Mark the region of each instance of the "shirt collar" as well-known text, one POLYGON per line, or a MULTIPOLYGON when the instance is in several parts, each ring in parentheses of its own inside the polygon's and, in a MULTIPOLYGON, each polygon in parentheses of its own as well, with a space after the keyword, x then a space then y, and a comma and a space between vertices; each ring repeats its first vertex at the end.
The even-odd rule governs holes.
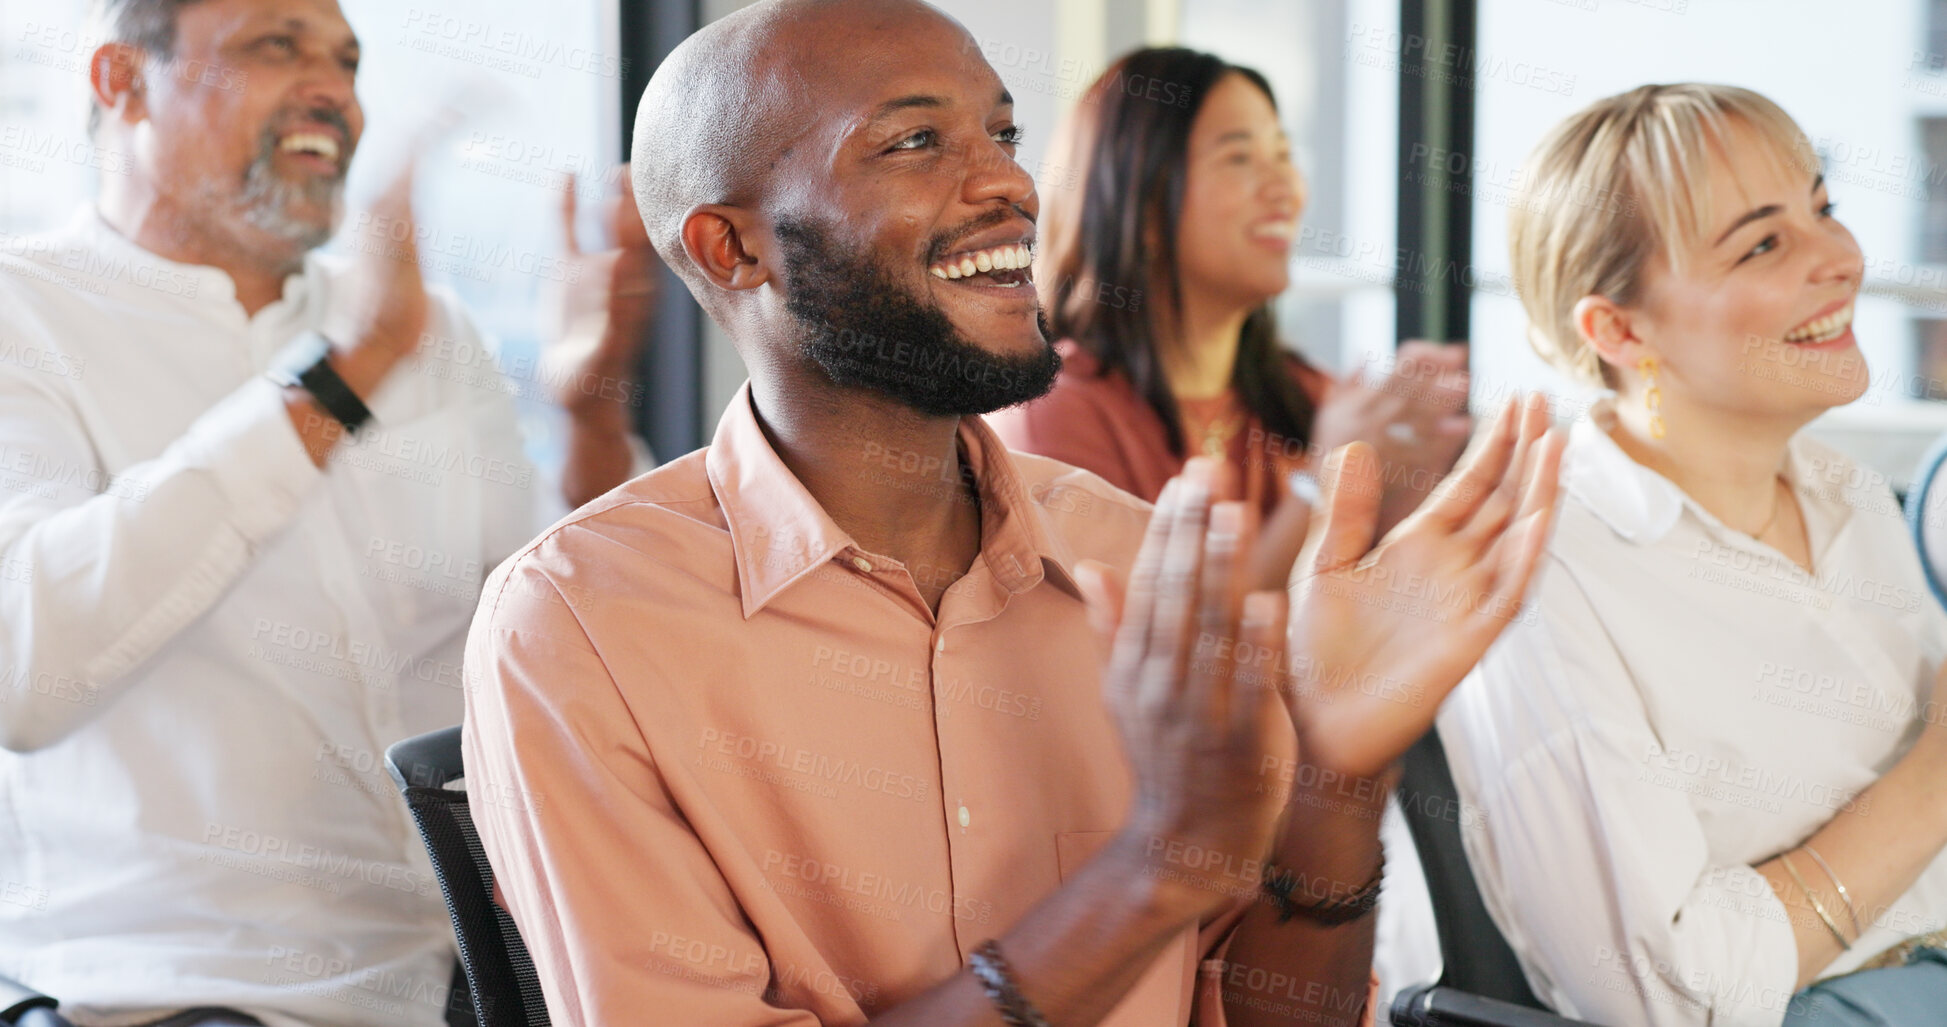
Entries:
MULTIPOLYGON (((106 257, 125 259, 133 264, 166 270, 196 283, 194 290, 186 292, 198 300, 214 304, 234 304, 236 300, 235 282, 225 271, 213 266, 177 262, 150 251, 125 236, 105 219, 94 204, 86 204, 76 213, 61 234, 72 243, 97 252, 106 257)), ((297 306, 303 303, 310 275, 317 270, 318 253, 314 251, 305 254, 302 268, 285 278, 282 290, 282 302, 297 306)))
MULTIPOLYGON (((705 459, 706 472, 731 536, 744 616, 747 620, 785 590, 821 566, 858 545, 839 527, 778 456, 757 421, 747 381, 724 411, 705 459)), ((979 417, 962 417, 958 440, 981 494, 981 556, 997 583, 1011 593, 1021 593, 1048 578, 1066 591, 1081 596, 1070 571, 1073 555, 1047 525, 1043 511, 1033 502, 1007 449, 979 417)))
POLYGON ((1562 484, 1565 491, 1574 496, 1625 539, 1640 544, 1651 544, 1665 536, 1681 517, 1685 496, 1681 489, 1660 474, 1632 460, 1608 434, 1617 424, 1612 400, 1605 399, 1591 405, 1587 416, 1577 421, 1571 429, 1562 484))
POLYGON ((1047 579, 1079 599, 1083 595, 1070 572, 1076 560, 1064 537, 1050 529, 1044 507, 1035 498, 1007 448, 980 416, 962 417, 959 433, 961 446, 981 494, 982 556, 998 582, 1011 593, 1023 592, 1047 579))
MULTIPOLYGON (((1616 424, 1613 396, 1592 403, 1587 415, 1572 426, 1561 486, 1626 540, 1645 546, 1663 539, 1675 526, 1687 509, 1711 530, 1729 531, 1718 519, 1667 478, 1630 458, 1609 434, 1616 424)), ((1850 468, 1845 458, 1798 433, 1788 445, 1784 478, 1802 500, 1817 551, 1821 538, 1829 539, 1848 520, 1852 504, 1861 501, 1849 488, 1842 499, 1835 490, 1810 488, 1819 467, 1850 468)))

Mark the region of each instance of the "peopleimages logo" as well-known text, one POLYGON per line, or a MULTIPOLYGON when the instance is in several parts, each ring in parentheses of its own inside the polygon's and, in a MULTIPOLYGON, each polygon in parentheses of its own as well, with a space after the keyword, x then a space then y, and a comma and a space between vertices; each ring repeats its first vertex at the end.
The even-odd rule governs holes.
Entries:
MULTIPOLYGON (((429 44, 444 43, 506 58, 512 61, 529 61, 609 78, 618 78, 628 74, 630 59, 588 48, 570 45, 519 29, 497 26, 492 23, 412 6, 406 13, 404 25, 407 34, 400 42, 422 51, 430 49, 429 44)), ((522 70, 515 65, 502 70, 522 70)), ((444 53, 448 56, 462 56, 458 53, 444 53)))
POLYGON ((127 257, 113 257, 85 247, 58 246, 48 237, 0 233, 0 253, 61 269, 98 283, 126 283, 168 295, 189 298, 197 295, 199 283, 191 274, 152 262, 131 260, 127 257))
MULTIPOLYGON (((347 879, 422 896, 433 895, 432 876, 408 868, 401 864, 349 855, 312 844, 233 826, 209 823, 201 840, 208 850, 201 855, 205 862, 224 863, 223 852, 250 858, 254 863, 225 864, 254 874, 274 864, 281 864, 296 870, 315 872, 329 878, 347 879)), ((312 885, 318 882, 295 879, 293 883, 312 885)), ((327 891, 338 894, 338 887, 326 887, 327 891)))
POLYGON ((102 148, 85 139, 66 137, 55 133, 37 132, 31 126, 19 125, 0 126, 0 157, 9 157, 8 164, 36 172, 45 171, 45 162, 50 160, 79 167, 87 167, 111 174, 128 174, 134 169, 133 159, 127 154, 102 148))
POLYGON ((835 891, 867 897, 895 908, 917 908, 936 915, 950 915, 955 919, 984 924, 992 922, 994 910, 991 902, 895 879, 881 873, 860 870, 807 856, 770 849, 763 859, 763 872, 773 879, 801 881, 835 891))
POLYGON ((698 758, 707 755, 736 758, 747 763, 772 767, 811 779, 852 786, 898 798, 925 801, 929 791, 927 782, 911 774, 904 774, 846 759, 837 759, 799 747, 708 728, 700 737, 698 758))
POLYGON ((1577 77, 1564 71, 1526 60, 1514 60, 1422 36, 1382 26, 1355 24, 1347 34, 1344 59, 1358 65, 1471 87, 1479 79, 1499 80, 1512 85, 1564 96, 1573 95, 1577 77))
MULTIPOLYGON (((28 21, 18 39, 24 44, 14 51, 15 58, 24 62, 84 75, 89 72, 89 57, 107 40, 63 25, 45 24, 28 21)), ((245 88, 248 76, 240 70, 199 60, 178 58, 152 59, 145 64, 143 74, 151 81, 165 77, 175 79, 189 85, 239 92, 245 88)))

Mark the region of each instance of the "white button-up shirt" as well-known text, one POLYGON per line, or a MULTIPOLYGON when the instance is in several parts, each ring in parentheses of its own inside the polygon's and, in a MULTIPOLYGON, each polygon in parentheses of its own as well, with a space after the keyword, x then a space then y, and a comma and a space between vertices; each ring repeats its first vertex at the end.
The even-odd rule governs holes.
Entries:
MULTIPOLYGON (((1815 573, 1808 575, 1780 552, 1722 524, 1668 480, 1631 460, 1598 425, 1613 424, 1613 410, 1601 404, 1572 431, 1563 480, 1566 495, 1557 530, 1525 614, 1446 703, 1438 722, 1461 794, 1477 815, 1462 819, 1463 837, 1487 905, 1520 959, 1537 996, 1562 1012, 1607 1025, 1779 1024, 1795 987, 1797 948, 1783 906, 1755 866, 1805 841, 1892 766, 1916 738, 1947 643, 1947 620, 1930 597, 1895 499, 1881 477, 1801 433, 1791 445, 1786 476, 1805 515, 1815 573)), ((1947 925, 1947 860, 1936 859, 1907 893, 1827 973, 1844 972, 1902 938, 1947 925)), ((1848 931, 1845 911, 1818 865, 1804 858, 1800 869, 1848 931)))
POLYGON ((459 646, 486 571, 538 531, 552 498, 523 455, 508 387, 455 300, 436 294, 426 338, 371 397, 375 420, 318 470, 304 452, 278 387, 263 376, 278 351, 344 296, 345 266, 313 256, 285 284, 282 299, 247 318, 224 272, 166 261, 120 237, 90 210, 52 236, 0 238, 0 736, 0 876, 0 970, 55 996, 82 1022, 123 1023, 199 1004, 238 1007, 274 1024, 440 1024, 455 951, 441 896, 413 824, 382 766, 388 743, 461 719, 459 646))

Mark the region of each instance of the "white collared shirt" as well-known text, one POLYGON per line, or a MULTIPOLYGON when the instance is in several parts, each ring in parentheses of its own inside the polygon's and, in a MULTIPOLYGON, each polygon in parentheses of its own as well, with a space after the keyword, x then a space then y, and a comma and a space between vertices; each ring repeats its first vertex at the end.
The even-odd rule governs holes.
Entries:
MULTIPOLYGON (((1947 620, 1928 593, 1896 500, 1881 477, 1801 433, 1790 446, 1786 476, 1804 513, 1815 574, 1807 574, 1782 553, 1722 524, 1668 480, 1631 460, 1598 425, 1613 424, 1613 409, 1601 404, 1570 435, 1560 521, 1525 613, 1446 703, 1438 722, 1462 797, 1477 815, 1462 819, 1463 839, 1487 905, 1517 954, 1538 997, 1565 1013, 1608 1025, 1779 1024, 1795 987, 1797 947, 1783 906, 1755 866, 1805 841, 1891 767, 1914 741, 1947 645, 1947 620)), ((1947 925, 1947 859, 1936 859, 1907 893, 1826 974, 1844 972, 1903 938, 1947 925)), ((1809 884, 1831 899, 1834 891, 1816 862, 1793 858, 1809 884)), ((1844 907, 1827 907, 1850 934, 1844 907)))
POLYGON ((77 1022, 117 1024, 200 1004, 239 1008, 277 1027, 302 1023, 439 1025, 454 960, 451 930, 421 842, 381 762, 388 743, 461 719, 459 647, 486 572, 535 533, 554 500, 523 455, 508 387, 455 300, 436 293, 424 343, 372 396, 374 423, 334 452, 324 472, 310 462, 267 370, 278 351, 345 295, 344 265, 313 255, 285 284, 282 299, 247 319, 224 272, 166 261, 122 238, 89 210, 52 236, 0 238, 0 743, 0 841, 0 971, 54 995, 77 1022))

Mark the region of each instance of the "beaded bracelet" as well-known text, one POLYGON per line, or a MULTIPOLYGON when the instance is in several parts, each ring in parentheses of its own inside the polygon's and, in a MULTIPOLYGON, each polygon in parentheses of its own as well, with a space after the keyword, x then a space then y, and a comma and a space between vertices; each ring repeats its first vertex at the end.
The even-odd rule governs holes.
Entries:
POLYGON ((1297 874, 1267 862, 1263 874, 1263 890, 1276 901, 1278 909, 1277 923, 1283 924, 1295 917, 1301 917, 1322 926, 1333 927, 1354 921, 1372 912, 1377 906, 1385 865, 1383 851, 1378 863, 1368 880, 1353 892, 1335 900, 1301 905, 1290 900, 1297 883, 1297 874))
POLYGON ((991 939, 981 943, 969 956, 971 973, 982 986, 1007 1027, 1049 1027, 1048 1022, 1021 992, 1009 966, 996 941, 991 939))

